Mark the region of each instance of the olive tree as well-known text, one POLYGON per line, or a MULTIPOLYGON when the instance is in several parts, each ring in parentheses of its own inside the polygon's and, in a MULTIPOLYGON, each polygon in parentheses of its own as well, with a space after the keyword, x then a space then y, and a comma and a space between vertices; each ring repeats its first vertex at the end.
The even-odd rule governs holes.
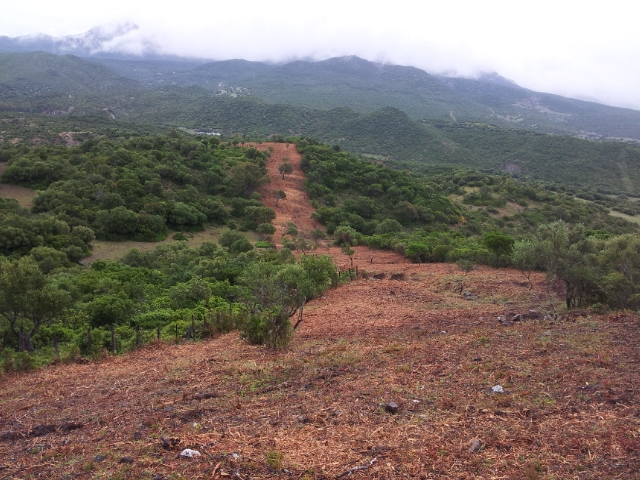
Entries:
POLYGON ((62 317, 71 303, 71 298, 69 293, 54 286, 48 277, 42 273, 34 258, 28 256, 15 260, 9 260, 0 256, 0 320, 2 320, 4 336, 8 343, 17 347, 21 351, 33 351, 32 337, 42 326, 54 323, 58 318, 62 317))

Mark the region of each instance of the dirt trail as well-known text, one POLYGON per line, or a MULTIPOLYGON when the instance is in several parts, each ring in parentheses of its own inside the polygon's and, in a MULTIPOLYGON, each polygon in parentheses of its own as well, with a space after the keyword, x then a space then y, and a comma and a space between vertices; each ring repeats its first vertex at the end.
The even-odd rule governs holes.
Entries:
MULTIPOLYGON (((501 293, 507 296, 520 296, 525 289, 522 285, 502 282, 504 276, 512 278, 517 273, 480 268, 466 275, 456 266, 447 264, 413 264, 401 255, 390 251, 376 251, 363 246, 356 247, 352 262, 339 248, 325 243, 316 248, 313 253, 331 255, 340 270, 352 269, 360 274, 357 279, 339 288, 328 291, 324 297, 314 300, 307 306, 305 318, 296 334, 302 339, 365 337, 414 329, 440 330, 439 325, 469 315, 491 322, 504 307, 479 300, 501 293), (461 295, 463 290, 471 290, 478 301, 468 301, 461 295)), ((303 236, 315 228, 322 228, 321 224, 310 217, 313 211, 304 186, 305 177, 300 167, 301 156, 294 146, 281 143, 264 143, 255 147, 264 150, 272 147, 272 153, 266 167, 272 182, 259 189, 265 204, 276 211, 276 243, 281 243, 287 221, 295 223, 303 236), (293 165, 293 172, 283 179, 278 169, 284 157, 293 165), (272 191, 285 190, 286 198, 276 203, 272 191)), ((525 294, 521 300, 528 301, 525 294)))
POLYGON ((266 165, 271 182, 263 186, 257 190, 263 197, 264 204, 276 211, 276 218, 273 222, 277 229, 274 239, 277 244, 281 243, 284 231, 288 222, 295 223, 301 235, 306 237, 314 228, 321 228, 321 224, 310 216, 314 212, 305 189, 305 176, 300 167, 301 157, 294 144, 276 143, 250 144, 259 150, 266 150, 272 147, 272 153, 266 165), (285 175, 284 181, 278 169, 285 157, 293 168, 293 173, 285 175), (287 198, 279 200, 277 206, 273 191, 283 190, 287 198))

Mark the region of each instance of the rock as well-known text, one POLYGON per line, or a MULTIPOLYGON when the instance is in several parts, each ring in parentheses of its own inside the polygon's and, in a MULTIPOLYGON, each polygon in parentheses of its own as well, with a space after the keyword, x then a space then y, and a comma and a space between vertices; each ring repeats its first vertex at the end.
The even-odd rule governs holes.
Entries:
POLYGON ((308 416, 306 415, 300 415, 297 417, 297 421, 301 423, 310 423, 310 420, 308 416))
POLYGON ((182 450, 180 454, 180 457, 187 458, 197 458, 201 456, 201 454, 199 451, 187 448, 187 449, 182 450))
POLYGON ((494 393, 505 393, 504 387, 500 385, 496 385, 491 388, 491 392, 494 393))
POLYGON ((385 411, 392 414, 396 414, 398 412, 399 406, 394 402, 388 402, 385 406, 385 411))
POLYGON ((0 431, 0 441, 10 441, 14 440, 18 438, 18 436, 15 432, 9 431, 0 431))
POLYGON ((142 439, 142 433, 140 432, 135 432, 133 438, 135 439, 133 440, 138 440, 142 439))
POLYGON ((171 449, 175 447, 180 443, 180 439, 178 438, 167 438, 163 436, 160 437, 162 443, 162 447, 166 449, 171 449))
POLYGON ((531 319, 537 319, 541 318, 541 316, 537 311, 533 310, 529 310, 528 314, 528 318, 531 319))
POLYGON ((103 462, 106 458, 104 455, 96 455, 93 460, 97 463, 103 462))
POLYGON ((477 453, 482 448, 482 444, 479 439, 473 439, 468 450, 469 453, 477 453))
POLYGON ((194 398, 198 400, 200 400, 219 397, 218 396, 220 395, 216 392, 214 391, 205 391, 207 392, 202 392, 195 395, 194 398))
POLYGON ((60 427, 63 432, 69 432, 69 431, 78 429, 83 427, 85 425, 81 422, 64 422, 60 427))
POLYGON ((118 463, 123 464, 133 464, 134 462, 133 458, 129 457, 122 457, 119 461, 118 463))
POLYGON ((56 425, 50 424, 52 425, 38 425, 33 428, 29 433, 30 436, 42 436, 56 431, 56 425))

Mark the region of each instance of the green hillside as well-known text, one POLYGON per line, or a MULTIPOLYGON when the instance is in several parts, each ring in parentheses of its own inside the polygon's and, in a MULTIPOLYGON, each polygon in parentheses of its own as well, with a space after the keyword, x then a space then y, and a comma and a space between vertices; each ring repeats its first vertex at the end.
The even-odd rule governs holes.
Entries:
POLYGON ((28 53, 8 53, 0 54, 0 95, 13 93, 30 94, 46 92, 64 92, 68 93, 85 92, 96 92, 110 90, 137 90, 140 86, 137 81, 122 77, 106 67, 88 62, 71 55, 59 56, 42 52, 30 52, 28 53))
MULTIPOLYGON (((236 60, 203 63, 192 60, 113 60, 93 58, 87 61, 70 56, 56 56, 39 52, 5 54, 1 56, 0 101, 5 107, 19 110, 23 105, 32 111, 45 111, 48 104, 55 104, 55 109, 63 109, 69 102, 68 96, 54 95, 55 92, 98 92, 106 95, 109 90, 137 90, 143 85, 150 89, 173 87, 200 87, 218 97, 252 97, 272 103, 322 110, 346 107, 358 113, 370 113, 389 106, 399 109, 412 118, 434 121, 473 121, 540 132, 561 133, 587 138, 640 139, 640 111, 618 108, 528 90, 496 75, 484 75, 477 79, 436 77, 414 67, 378 64, 354 56, 334 58, 318 62, 297 61, 282 65, 236 60), (46 94, 45 98, 12 98, 18 92, 41 95, 46 94)), ((97 111, 98 103, 114 104, 114 100, 104 98, 86 98, 73 107, 87 113, 89 105, 97 111)), ((187 103, 193 89, 189 88, 184 91, 187 103)))
MULTIPOLYGON (((540 94, 531 100, 533 93, 494 75, 475 80, 437 78, 415 68, 375 64, 355 57, 335 58, 320 62, 293 62, 283 66, 236 60, 201 65, 157 62, 110 61, 122 71, 149 82, 154 70, 165 86, 145 89, 136 81, 125 78, 100 65, 72 57, 37 53, 0 55, 0 110, 55 115, 91 116, 124 125, 147 125, 145 132, 155 128, 185 127, 196 131, 217 129, 224 134, 265 138, 272 135, 313 137, 356 153, 373 156, 391 166, 430 172, 434 166, 469 167, 498 173, 508 172, 519 177, 577 188, 640 196, 640 147, 631 143, 590 141, 571 135, 547 135, 523 127, 529 122, 540 130, 567 131, 589 127, 601 117, 609 132, 631 135, 640 123, 631 121, 638 112, 540 94), (415 120, 419 110, 431 119, 415 120), (488 121, 462 121, 482 117, 488 121)), ((29 138, 25 131, 15 135, 4 128, 3 139, 29 138)), ((43 139, 51 136, 41 130, 43 139)))
POLYGON ((612 107, 596 103, 567 98, 556 95, 537 92, 522 88, 514 84, 498 83, 489 79, 481 80, 439 77, 442 81, 456 92, 486 107, 490 114, 491 123, 506 121, 514 127, 525 128, 542 131, 546 130, 573 134, 587 138, 615 137, 620 138, 639 138, 640 129, 639 124, 640 112, 630 109, 612 107))
MULTIPOLYGON (((471 168, 498 173, 506 173, 521 178, 570 187, 578 190, 589 189, 609 193, 622 193, 633 196, 640 195, 640 146, 619 142, 597 142, 564 135, 550 135, 477 123, 416 121, 400 110, 389 107, 367 114, 358 113, 346 108, 333 109, 329 111, 273 104, 254 98, 232 98, 212 96, 198 87, 172 88, 142 92, 132 98, 124 95, 111 97, 108 102, 95 96, 80 96, 70 100, 59 97, 60 102, 77 102, 74 112, 94 113, 91 122, 111 136, 114 130, 134 128, 139 131, 159 131, 157 125, 168 127, 185 127, 196 131, 218 129, 227 136, 233 135, 266 138, 272 135, 304 135, 337 145, 351 152, 375 157, 390 166, 431 173, 434 167, 447 166, 471 168)), ((53 117, 40 117, 28 127, 15 118, 0 128, 0 136, 7 139, 36 137, 56 140, 50 131, 55 131, 53 117), (48 127, 36 127, 42 123, 48 127)), ((83 116, 72 115, 61 118, 58 131, 82 131, 83 116)), ((34 105, 35 112, 46 110, 48 103, 43 100, 44 106, 34 105)), ((59 108, 69 108, 69 103, 62 103, 59 108)))
POLYGON ((335 58, 317 62, 297 61, 281 66, 240 60, 213 62, 191 68, 169 62, 173 67, 162 69, 160 62, 143 62, 94 60, 116 69, 120 74, 134 78, 150 86, 200 86, 222 95, 249 95, 273 102, 325 110, 345 106, 357 112, 368 113, 390 106, 402 110, 415 119, 462 121, 479 121, 507 127, 546 132, 564 133, 586 137, 640 138, 640 112, 533 91, 521 87, 495 74, 484 75, 476 79, 436 77, 414 67, 379 64, 351 56, 335 58))

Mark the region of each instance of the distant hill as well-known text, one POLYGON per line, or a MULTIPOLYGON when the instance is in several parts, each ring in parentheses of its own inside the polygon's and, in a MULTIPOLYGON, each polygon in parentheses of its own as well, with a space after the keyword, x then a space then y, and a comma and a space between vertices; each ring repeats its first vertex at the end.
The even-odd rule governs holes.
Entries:
POLYGON ((237 60, 202 64, 177 62, 130 60, 85 60, 70 55, 58 56, 42 52, 0 54, 0 111, 58 115, 91 115, 127 123, 203 130, 216 128, 226 135, 307 135, 364 155, 372 155, 390 165, 425 171, 440 165, 467 167, 494 172, 510 172, 521 177, 580 188, 596 188, 606 192, 640 195, 640 146, 619 142, 595 142, 577 138, 583 130, 595 132, 591 137, 640 137, 640 112, 531 92, 495 74, 487 74, 476 80, 435 77, 415 68, 377 64, 354 57, 335 58, 320 62, 293 62, 283 66, 237 60))
POLYGON ((200 86, 222 96, 254 96, 270 102, 325 110, 346 107, 360 113, 370 113, 386 107, 398 108, 414 119, 449 121, 478 121, 510 128, 517 128, 550 133, 562 133, 599 140, 603 139, 640 140, 640 111, 620 108, 528 90, 494 72, 485 73, 474 79, 436 76, 414 67, 382 64, 352 56, 333 58, 316 62, 299 60, 282 65, 240 60, 217 61, 204 63, 200 60, 165 56, 153 42, 148 42, 140 57, 123 53, 138 27, 132 24, 122 24, 110 28, 98 27, 83 34, 60 37, 40 35, 12 38, 0 36, 0 52, 24 52, 36 50, 59 54, 71 53, 107 67, 117 74, 139 82, 146 87, 185 86, 200 86))
POLYGON ((434 76, 414 67, 380 64, 353 56, 328 59, 317 62, 297 61, 282 65, 276 65, 238 60, 211 62, 188 69, 187 64, 176 65, 169 71, 161 71, 159 62, 154 75, 148 75, 148 61, 132 61, 93 59, 120 73, 140 81, 149 87, 170 85, 183 86, 199 86, 213 91, 222 96, 254 96, 270 102, 327 110, 346 106, 357 112, 369 113, 388 106, 398 108, 414 119, 461 121, 480 121, 506 127, 553 133, 566 133, 584 138, 601 139, 607 138, 640 140, 640 111, 620 108, 528 90, 494 72, 483 74, 477 79, 434 76))
POLYGON ((608 106, 598 103, 568 98, 557 95, 535 92, 521 87, 504 79, 497 81, 495 76, 484 76, 478 79, 440 77, 438 78, 454 91, 485 107, 490 113, 487 120, 498 119, 508 123, 512 126, 536 130, 568 133, 585 138, 600 139, 607 137, 618 139, 640 139, 640 111, 608 106))
POLYGON ((414 118, 450 119, 452 108, 461 119, 471 119, 482 115, 482 106, 459 96, 440 80, 417 68, 379 64, 351 56, 330 59, 318 62, 296 61, 281 66, 242 60, 232 60, 206 63, 189 70, 183 69, 167 75, 148 76, 143 74, 145 61, 138 61, 135 73, 130 67, 132 63, 127 61, 94 59, 93 61, 107 65, 122 75, 128 75, 150 86, 161 86, 169 84, 181 86, 201 86, 223 96, 254 96, 272 103, 281 103, 320 109, 347 107, 359 112, 370 112, 389 106, 401 109, 414 118))
POLYGON ((105 91, 137 90, 142 86, 135 80, 123 77, 103 66, 88 62, 72 55, 59 56, 43 52, 30 52, 26 53, 0 53, 0 96, 9 95, 13 93, 25 93, 58 92, 75 93, 105 91))

